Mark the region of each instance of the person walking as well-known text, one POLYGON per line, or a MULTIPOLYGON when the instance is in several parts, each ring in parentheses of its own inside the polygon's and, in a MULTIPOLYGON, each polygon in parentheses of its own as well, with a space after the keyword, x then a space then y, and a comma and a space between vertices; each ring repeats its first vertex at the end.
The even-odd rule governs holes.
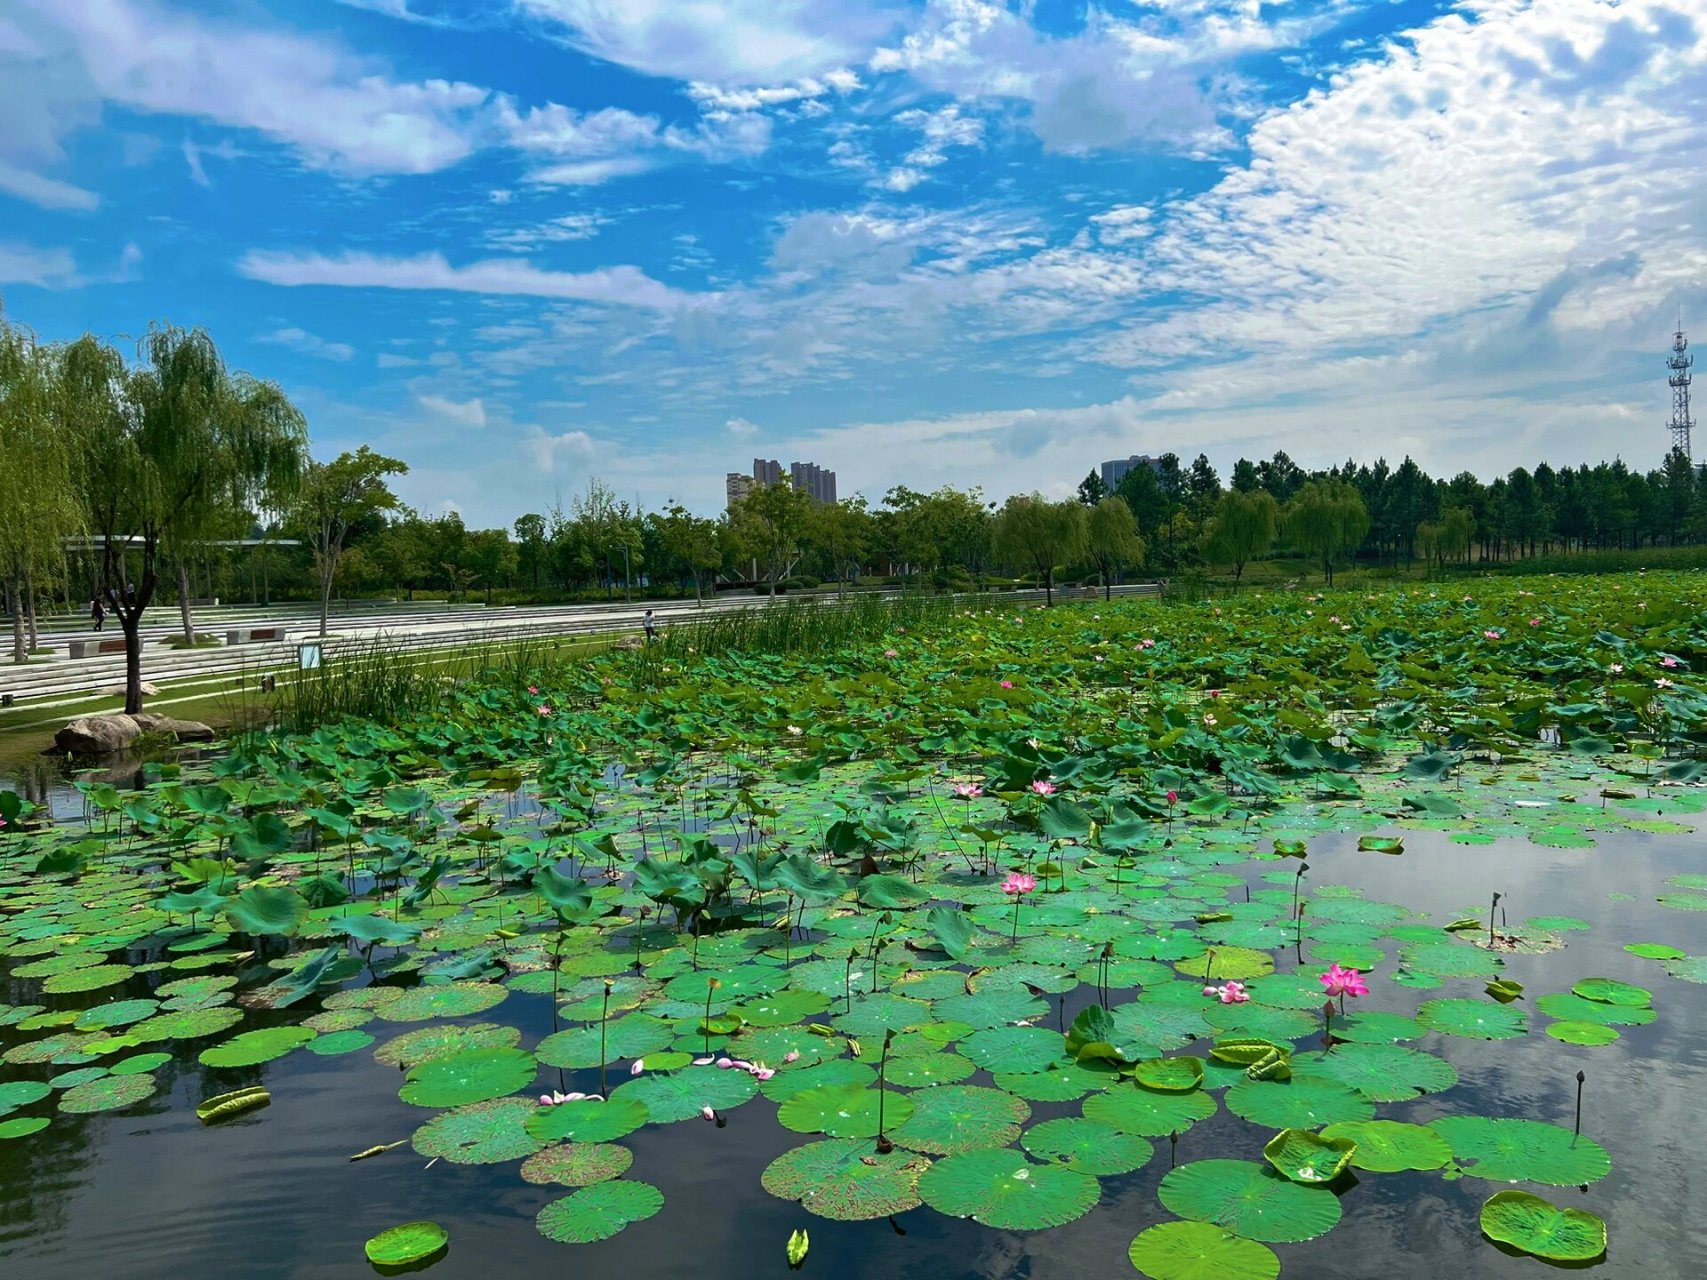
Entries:
POLYGON ((98 595, 92 602, 91 615, 93 622, 93 630, 97 632, 102 631, 106 612, 105 605, 98 595))
POLYGON ((655 641, 657 637, 657 630, 653 610, 649 608, 645 610, 642 622, 647 643, 655 641))

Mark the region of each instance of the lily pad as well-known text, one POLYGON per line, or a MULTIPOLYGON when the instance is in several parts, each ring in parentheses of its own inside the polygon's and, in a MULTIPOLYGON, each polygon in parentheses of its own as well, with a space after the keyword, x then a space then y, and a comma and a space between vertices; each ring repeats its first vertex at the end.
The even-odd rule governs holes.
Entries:
POLYGON ((730 1110, 748 1101, 759 1092, 759 1082, 747 1071, 736 1069, 719 1069, 714 1066, 690 1067, 675 1072, 648 1074, 622 1085, 611 1093, 611 1104, 631 1099, 644 1106, 652 1123, 672 1123, 699 1117, 703 1107, 709 1105, 719 1112, 730 1110))
POLYGON ((466 1050, 430 1059, 410 1069, 399 1095, 403 1101, 419 1106, 450 1107, 489 1100, 516 1092, 531 1083, 539 1068, 532 1054, 517 1048, 487 1047, 466 1050))
POLYGON ((552 1184, 576 1187, 591 1185, 621 1176, 632 1164, 633 1154, 628 1148, 613 1144, 575 1142, 558 1144, 536 1152, 525 1160, 521 1168, 521 1175, 524 1181, 534 1184, 552 1184))
POLYGON ((874 1153, 870 1140, 855 1138, 814 1142, 780 1155, 765 1169, 760 1182, 769 1194, 787 1200, 798 1200, 809 1212, 836 1221, 860 1221, 888 1217, 919 1206, 918 1179, 931 1162, 924 1156, 900 1149, 884 1154, 874 1153))
POLYGON ((1351 1161, 1356 1149, 1355 1141, 1347 1138, 1322 1136, 1307 1130, 1285 1128, 1263 1147, 1264 1156, 1270 1165, 1289 1180, 1307 1185, 1329 1183, 1341 1175, 1351 1161))
POLYGON ((992 1072, 1024 1074, 1044 1071, 1062 1059, 1063 1041, 1061 1035, 1041 1028, 1016 1026, 991 1028, 976 1032, 961 1042, 960 1049, 964 1055, 979 1067, 992 1072))
POLYGON ((1353 1043, 1336 1047, 1331 1053, 1311 1053, 1294 1055, 1292 1064, 1297 1075, 1330 1079, 1349 1086, 1372 1102, 1404 1101, 1421 1095, 1441 1092, 1458 1083, 1458 1072, 1446 1060, 1421 1051, 1394 1045, 1353 1043))
POLYGON ((1528 1181, 1553 1186, 1572 1186, 1596 1182, 1611 1170, 1611 1159, 1597 1142, 1550 1123, 1523 1119, 1496 1119, 1473 1116, 1450 1116, 1433 1121, 1430 1126, 1449 1143, 1455 1161, 1469 1174, 1492 1181, 1528 1181))
MULTIPOLYGON (((869 1138, 877 1136, 879 1125, 879 1090, 846 1083, 824 1086, 798 1092, 780 1105, 777 1118, 784 1127, 799 1133, 823 1133, 831 1137, 852 1138, 869 1138)), ((885 1128, 896 1128, 906 1123, 914 1113, 915 1103, 910 1095, 891 1090, 884 1096, 881 1109, 885 1128)))
POLYGON ((519 1101, 530 1108, 524 1122, 527 1135, 539 1144, 565 1140, 590 1143, 607 1142, 631 1133, 649 1121, 649 1113, 644 1104, 632 1098, 620 1100, 613 1097, 609 1100, 577 1099, 549 1106, 522 1099, 502 1101, 519 1101))
POLYGON ((1006 1147, 1019 1136, 1021 1126, 1030 1115, 1030 1107, 1022 1100, 996 1089, 974 1086, 950 1085, 922 1091, 913 1098, 915 1105, 912 1117, 889 1134, 898 1145, 930 1154, 948 1155, 986 1147, 1006 1147))
POLYGON ((441 985, 415 987, 377 1006, 376 1012, 381 1019, 396 1022, 424 1021, 435 1018, 461 1017, 485 1011, 502 1002, 509 994, 508 989, 495 983, 460 982, 441 985))
POLYGON ((1280 1261, 1273 1251, 1258 1242, 1243 1238, 1210 1223, 1189 1221, 1165 1223, 1150 1227, 1134 1239, 1129 1248, 1129 1258, 1135 1269, 1154 1280, 1276 1280, 1280 1274, 1280 1261))
POLYGON ((664 1201, 663 1193, 649 1183, 619 1179, 582 1188, 548 1204, 536 1216, 536 1228, 547 1238, 560 1243, 589 1243, 611 1238, 633 1223, 652 1217, 661 1209, 664 1201))
POLYGON ((1621 1038, 1617 1030, 1605 1024, 1579 1021, 1555 1021, 1544 1027, 1547 1035, 1562 1042, 1587 1047, 1597 1047, 1612 1043, 1621 1038))
POLYGON ((1494 1194, 1483 1206, 1479 1217, 1482 1230, 1488 1238, 1544 1259, 1567 1262, 1590 1261, 1605 1253, 1608 1244, 1605 1220, 1590 1212, 1572 1207, 1560 1208, 1537 1196, 1522 1191, 1508 1190, 1494 1194))
POLYGON ((47 1128, 50 1122, 48 1117, 18 1117, 0 1121, 0 1141, 23 1138, 47 1128))
POLYGON ((1300 1242, 1318 1237, 1334 1227, 1342 1216, 1339 1200, 1331 1191, 1292 1182, 1264 1164, 1227 1159, 1206 1159, 1179 1166, 1166 1174, 1157 1191, 1163 1206, 1182 1217, 1215 1224, 1251 1240, 1270 1242, 1300 1242))
POLYGON ((1495 1040, 1521 1037, 1527 1033, 1527 1019, 1522 1010, 1489 1001, 1463 998, 1447 998, 1427 1001, 1418 1008, 1417 1019, 1422 1026, 1445 1034, 1462 1037, 1495 1040))
POLYGON ((1120 1132, 1145 1137, 1161 1137, 1176 1131, 1183 1132, 1199 1121, 1209 1118, 1217 1109, 1216 1098, 1200 1090, 1187 1093, 1158 1093, 1137 1086, 1119 1087, 1086 1099, 1082 1109, 1085 1118, 1104 1124, 1120 1132))
POLYGON ((1202 1084, 1204 1073, 1203 1059, 1187 1056, 1177 1056, 1151 1060, 1138 1063, 1133 1070, 1133 1075, 1138 1084, 1150 1089, 1166 1092, 1186 1092, 1197 1088, 1202 1084))
POLYGON ((375 1060, 387 1065, 409 1068, 435 1057, 470 1049, 486 1047, 515 1047, 522 1036, 519 1028, 494 1023, 480 1023, 462 1026, 424 1027, 389 1040, 374 1051, 375 1060))
POLYGON ((61 1112, 73 1114, 96 1113, 123 1109, 145 1100, 156 1092, 157 1086, 153 1075, 108 1076, 72 1087, 59 1097, 58 1108, 61 1112))
POLYGON ((1430 1170, 1443 1167, 1452 1157, 1451 1147, 1436 1131, 1426 1126, 1383 1120, 1337 1122, 1320 1130, 1324 1139, 1348 1139, 1356 1144, 1350 1160, 1352 1167, 1372 1172, 1397 1172, 1405 1170, 1430 1170))
POLYGON ((1096 1176, 1107 1176, 1128 1173, 1144 1165, 1153 1155, 1153 1145, 1144 1138, 1119 1132, 1104 1124, 1080 1117, 1064 1117, 1034 1125, 1021 1135, 1021 1145, 1037 1159, 1056 1161, 1080 1172, 1096 1176))
POLYGON ((1041 1165, 1030 1162, 1022 1152, 1005 1148, 976 1150, 949 1156, 935 1163, 919 1178, 919 1192, 924 1202, 946 1215, 969 1218, 1001 1230, 1032 1230, 1063 1225, 1087 1213, 1100 1196, 1096 1179, 1060 1164, 1041 1165))
POLYGON ((1347 1085, 1330 1079, 1295 1076, 1289 1081, 1245 1080, 1230 1088, 1224 1098, 1228 1109, 1255 1124, 1270 1128, 1315 1128, 1338 1121, 1373 1119, 1374 1107, 1368 1099, 1347 1085))
POLYGON ((198 1059, 204 1066, 229 1068, 250 1066, 274 1060, 313 1040, 317 1034, 311 1029, 299 1026, 282 1026, 244 1032, 220 1044, 202 1051, 198 1059))
POLYGON ((423 1261, 448 1246, 449 1234, 441 1225, 430 1221, 418 1221, 394 1226, 366 1241, 365 1252, 368 1260, 377 1266, 388 1267, 405 1267, 423 1261))
POLYGON ((1651 1004, 1652 992, 1644 988, 1609 978, 1597 977, 1580 980, 1572 986, 1572 993, 1587 1000, 1624 1007, 1645 1008, 1651 1004))
POLYGON ((502 1098, 457 1108, 443 1113, 418 1128, 412 1136, 413 1149, 422 1156, 441 1158, 456 1164, 488 1164, 520 1159, 538 1150, 545 1142, 530 1135, 526 1127, 528 1119, 541 1108, 527 1098, 502 1098))

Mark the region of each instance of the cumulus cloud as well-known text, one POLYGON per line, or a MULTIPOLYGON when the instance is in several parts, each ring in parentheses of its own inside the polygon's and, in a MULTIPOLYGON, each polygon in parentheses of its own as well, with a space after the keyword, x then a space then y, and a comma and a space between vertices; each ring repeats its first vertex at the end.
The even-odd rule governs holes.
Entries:
POLYGON ((732 417, 725 424, 725 428, 730 434, 739 438, 749 438, 758 435, 761 429, 755 424, 742 417, 732 417))
POLYGON ((534 465, 541 471, 548 474, 555 473, 559 466, 572 467, 584 464, 593 455, 594 445, 592 437, 583 430, 573 430, 553 435, 535 426, 524 439, 524 446, 534 465))
POLYGON ((430 415, 449 424, 468 429, 484 429, 487 424, 487 415, 482 399, 476 398, 461 402, 437 395, 421 394, 416 397, 420 408, 430 415))
POLYGON ((28 285, 49 289, 69 288, 84 283, 71 252, 62 248, 43 249, 23 244, 0 241, 0 282, 28 285))

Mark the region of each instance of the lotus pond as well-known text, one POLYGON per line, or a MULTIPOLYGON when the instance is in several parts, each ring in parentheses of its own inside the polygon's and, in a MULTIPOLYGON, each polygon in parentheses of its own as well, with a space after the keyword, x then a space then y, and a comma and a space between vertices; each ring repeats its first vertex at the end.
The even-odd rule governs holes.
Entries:
POLYGON ((82 779, 75 822, 0 790, 0 1262, 14 1275, 325 1277, 416 1269, 478 1277, 568 1264, 590 1275, 1066 1276, 1140 1274, 1159 1280, 1534 1274, 1551 1267, 1688 1278, 1707 1265, 1698 1102, 1707 1086, 1706 692, 1707 586, 1697 575, 1651 575, 1166 602, 897 610, 885 629, 814 650, 810 618, 781 655, 731 649, 716 626, 682 628, 654 647, 447 692, 432 716, 243 742, 216 761, 148 767, 135 790, 82 779))

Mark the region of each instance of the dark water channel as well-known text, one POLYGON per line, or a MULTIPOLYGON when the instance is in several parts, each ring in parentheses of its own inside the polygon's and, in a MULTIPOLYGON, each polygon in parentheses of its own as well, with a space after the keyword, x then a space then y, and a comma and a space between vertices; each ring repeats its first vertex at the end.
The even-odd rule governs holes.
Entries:
MULTIPOLYGON (((1170 1216, 1155 1196, 1170 1153, 1164 1138, 1146 1168, 1102 1181, 1102 1200, 1090 1214, 1063 1228, 1026 1234, 995 1230, 919 1208, 888 1222, 841 1224, 815 1217, 762 1191, 759 1174, 774 1157, 811 1139, 782 1129, 763 1098, 730 1112, 726 1129, 692 1121, 645 1128, 622 1141, 636 1153, 631 1176, 656 1184, 666 1196, 662 1212, 598 1245, 555 1245, 536 1232, 532 1216, 566 1188, 523 1184, 514 1165, 428 1165, 406 1147, 354 1164, 351 1153, 406 1138, 433 1113, 399 1100, 400 1073, 362 1051, 325 1059, 303 1051, 258 1067, 213 1072, 195 1062, 205 1040, 176 1044, 157 1097, 117 1115, 60 1115, 39 1135, 0 1144, 0 1277, 36 1280, 81 1277, 328 1280, 373 1274, 361 1255, 367 1237, 396 1223, 429 1216, 450 1230, 450 1252, 430 1270, 443 1280, 543 1275, 634 1278, 784 1276, 788 1233, 805 1226, 812 1240, 804 1275, 923 1280, 999 1277, 1057 1280, 1135 1275, 1125 1253, 1134 1235, 1170 1216), (204 1129, 192 1109, 205 1095, 258 1082, 272 1090, 272 1106, 234 1123, 204 1129)), ((1429 832, 1409 832, 1402 858, 1354 853, 1355 837, 1314 837, 1310 881, 1347 884, 1446 921, 1502 892, 1514 923, 1529 915, 1578 915, 1594 924, 1553 955, 1507 957, 1506 973, 1536 997, 1591 975, 1618 978, 1653 989, 1657 1019, 1605 1047, 1577 1048, 1546 1037, 1534 1012, 1526 1039, 1486 1043, 1430 1034, 1412 1046, 1444 1054, 1462 1075, 1450 1094, 1380 1107, 1381 1118, 1425 1122, 1450 1112, 1572 1123, 1577 1070, 1587 1072, 1582 1128, 1612 1154, 1612 1174, 1585 1190, 1533 1188, 1557 1204, 1587 1207, 1608 1220, 1611 1249, 1593 1269, 1610 1280, 1692 1280, 1707 1274, 1707 991, 1621 949, 1625 942, 1655 941, 1699 953, 1707 943, 1707 916, 1658 907, 1652 896, 1667 876, 1704 870, 1701 836, 1602 834, 1598 848, 1556 850, 1513 839, 1471 848, 1429 832)), ((1342 1225, 1309 1244, 1275 1244, 1284 1277, 1339 1280, 1539 1277, 1549 1264, 1501 1252, 1479 1234, 1477 1210, 1499 1184, 1435 1173, 1367 1174, 1345 1194, 1342 1225)), ((1180 1138, 1179 1162, 1220 1155, 1257 1160, 1267 1134, 1224 1109, 1180 1138)), ((516 991, 500 1009, 466 1019, 516 1023, 528 1044, 552 1031, 550 999, 516 991)), ((1385 983, 1382 965, 1362 1006, 1412 1013, 1420 994, 1385 983)), ((1032 1123, 1080 1111, 1074 1103, 1032 1103, 1032 1123)), ((1480 995, 1481 980, 1449 980, 1429 996, 1480 995)), ((597 1072, 562 1072, 563 1088, 593 1090, 597 1072)), ((1067 998, 1066 1018, 1093 996, 1087 985, 1067 998)))

